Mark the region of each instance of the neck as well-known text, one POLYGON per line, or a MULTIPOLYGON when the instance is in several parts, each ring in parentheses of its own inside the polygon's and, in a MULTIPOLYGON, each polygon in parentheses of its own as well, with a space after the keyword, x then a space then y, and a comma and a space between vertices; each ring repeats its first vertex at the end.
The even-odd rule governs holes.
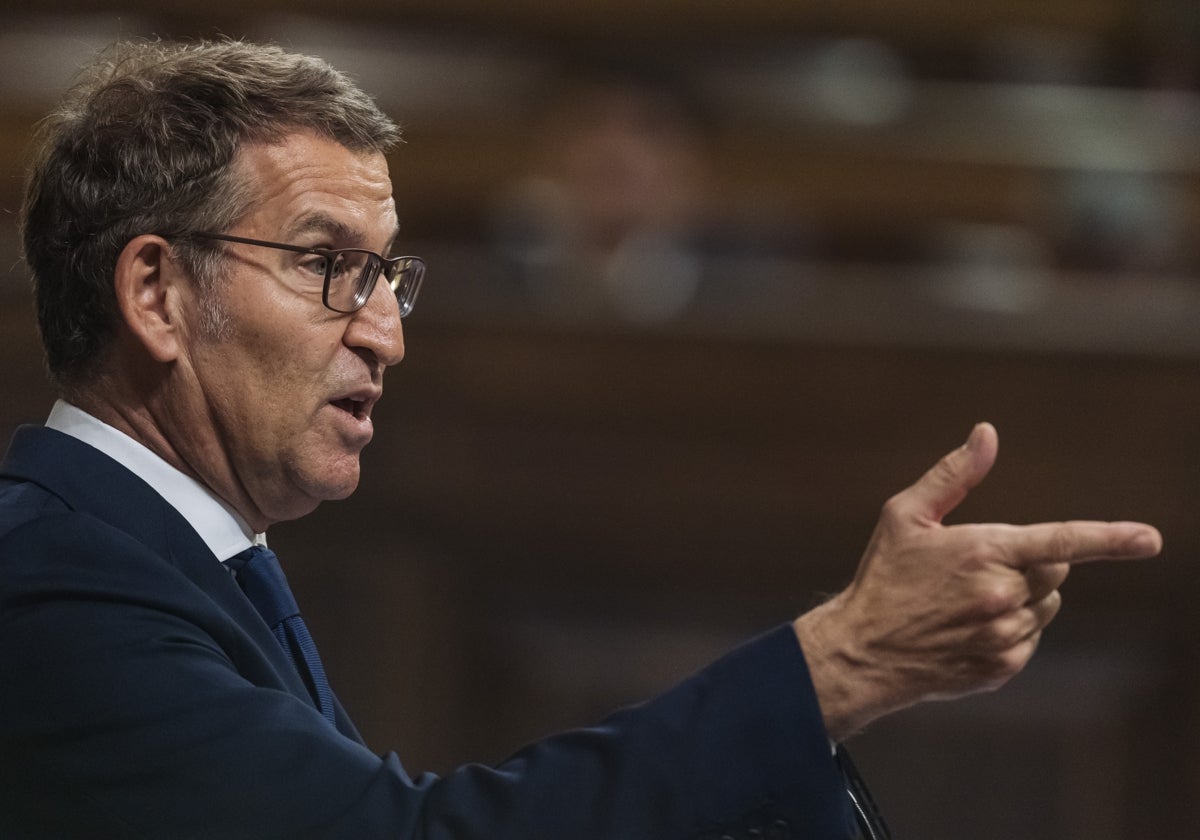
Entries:
POLYGON ((201 484, 238 514, 255 533, 264 533, 272 522, 253 502, 248 492, 236 479, 236 475, 228 459, 215 443, 205 445, 204 438, 186 433, 187 428, 204 428, 203 416, 186 416, 190 412, 181 412, 166 400, 157 400, 134 393, 128 388, 102 386, 113 384, 100 376, 92 388, 63 395, 72 404, 144 446, 168 464, 201 484), (170 430, 186 430, 177 435, 170 430))

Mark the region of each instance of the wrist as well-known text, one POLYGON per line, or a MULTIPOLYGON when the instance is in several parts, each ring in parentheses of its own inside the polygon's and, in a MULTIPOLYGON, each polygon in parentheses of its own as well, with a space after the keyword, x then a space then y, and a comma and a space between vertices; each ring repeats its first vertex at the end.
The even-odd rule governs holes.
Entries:
POLYGON ((832 740, 841 742, 862 730, 866 725, 893 710, 887 699, 889 682, 867 655, 860 643, 861 635, 855 631, 856 625, 843 593, 797 618, 793 625, 808 667, 827 732, 832 740))

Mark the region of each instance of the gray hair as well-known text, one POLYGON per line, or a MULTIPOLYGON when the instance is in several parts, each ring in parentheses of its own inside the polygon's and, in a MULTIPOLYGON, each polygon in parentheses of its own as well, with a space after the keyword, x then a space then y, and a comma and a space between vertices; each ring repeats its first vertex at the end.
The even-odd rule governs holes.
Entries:
MULTIPOLYGON (((227 228, 248 212, 256 196, 232 169, 235 156, 243 144, 276 141, 297 130, 312 130, 358 152, 386 152, 400 141, 399 129, 349 78, 318 58, 288 53, 276 47, 229 40, 185 44, 146 42, 116 44, 83 69, 59 106, 40 126, 22 211, 24 256, 32 271, 39 327, 51 376, 65 393, 82 383, 112 337, 118 317, 112 275, 121 249, 134 237, 148 232, 168 236, 227 228)), ((212 282, 219 256, 212 248, 180 238, 174 251, 201 286, 212 282)))

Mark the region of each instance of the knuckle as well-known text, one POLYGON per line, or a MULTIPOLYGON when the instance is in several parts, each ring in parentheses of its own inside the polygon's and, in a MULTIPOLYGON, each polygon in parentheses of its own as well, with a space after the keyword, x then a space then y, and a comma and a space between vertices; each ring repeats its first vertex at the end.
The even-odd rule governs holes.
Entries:
POLYGON ((980 634, 980 643, 986 650, 1004 651, 1018 644, 1026 634, 1026 628, 1022 626, 1020 619, 1015 615, 1001 618, 985 624, 980 634))
POLYGON ((981 587, 975 594, 975 611, 977 615, 985 619, 995 619, 1008 614, 1020 606, 1021 598, 1015 587, 1006 582, 997 580, 981 587))
POLYGON ((1000 652, 995 659, 995 675, 1005 682, 1020 673, 1028 662, 1032 655, 1034 649, 1029 645, 1019 645, 1000 652))
POLYGON ((906 510, 908 506, 906 496, 903 491, 892 496, 883 503, 881 510, 881 519, 890 520, 903 518, 906 510))
POLYGON ((1037 612, 1038 626, 1039 630, 1047 625, 1055 618, 1062 606, 1062 596, 1057 590, 1053 590, 1039 602, 1037 612))
POLYGON ((1057 523, 1051 532, 1045 547, 1045 558, 1056 564, 1067 564, 1074 558, 1076 543, 1071 530, 1065 523, 1057 523))
POLYGON ((1069 573, 1070 567, 1067 563, 1049 563, 1051 564, 1033 566, 1024 573, 1026 578, 1032 600, 1039 600, 1062 585, 1069 573))

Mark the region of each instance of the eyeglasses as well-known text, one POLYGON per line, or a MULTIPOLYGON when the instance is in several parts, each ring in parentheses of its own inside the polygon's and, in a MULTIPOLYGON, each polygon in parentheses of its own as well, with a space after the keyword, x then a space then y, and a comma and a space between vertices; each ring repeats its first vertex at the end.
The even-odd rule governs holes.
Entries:
POLYGON ((412 310, 425 274, 426 264, 420 257, 404 256, 389 258, 368 250, 355 248, 337 249, 310 248, 216 233, 201 232, 189 234, 191 238, 217 240, 282 250, 319 257, 312 267, 312 272, 324 275, 322 297, 323 305, 336 312, 348 314, 356 312, 364 306, 374 290, 377 279, 382 275, 395 295, 399 306, 400 318, 406 317, 412 310))

